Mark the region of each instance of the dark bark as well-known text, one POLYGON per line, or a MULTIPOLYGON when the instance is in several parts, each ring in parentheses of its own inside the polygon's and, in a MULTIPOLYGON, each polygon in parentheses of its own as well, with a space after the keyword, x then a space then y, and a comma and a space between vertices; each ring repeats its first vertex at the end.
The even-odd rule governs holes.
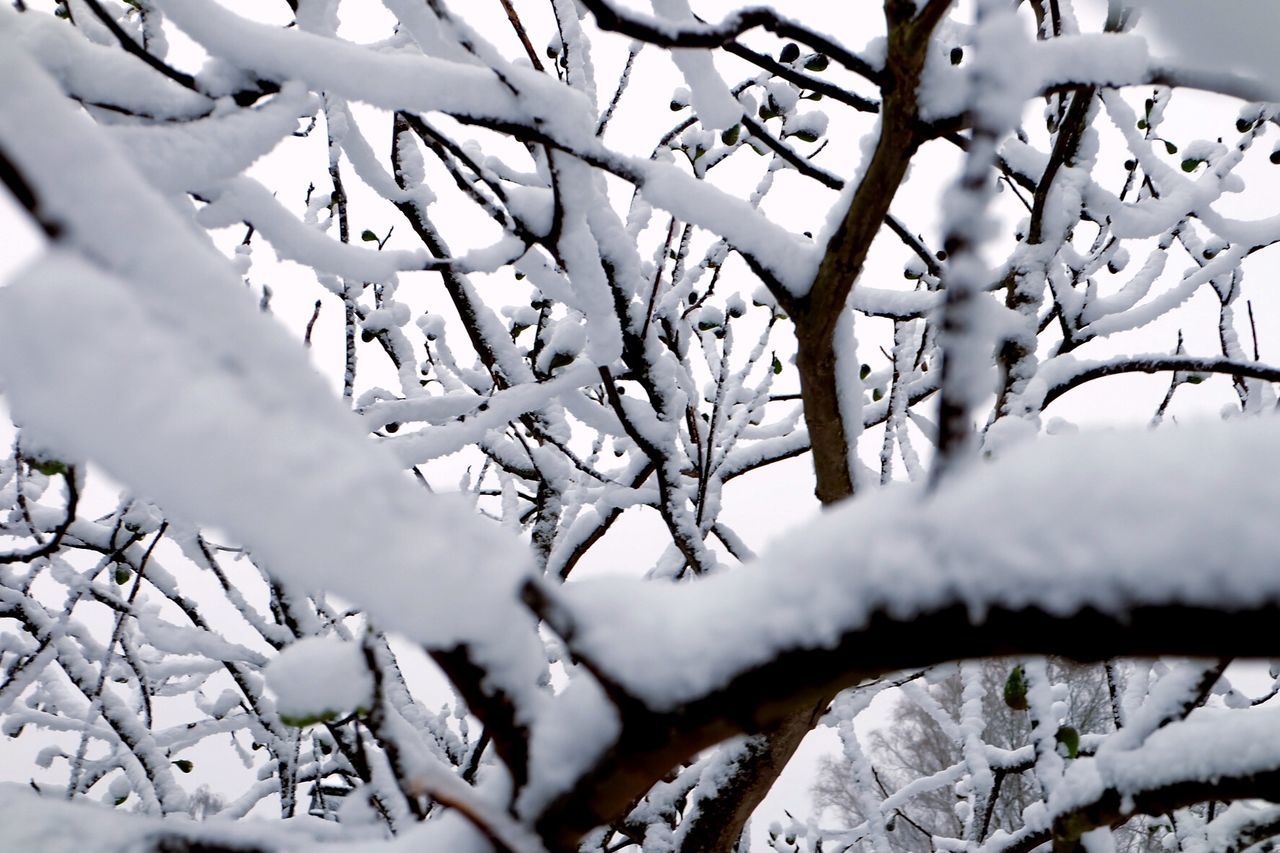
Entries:
MULTIPOLYGON (((722 687, 676 709, 657 711, 615 689, 613 697, 621 710, 622 732, 616 744, 579 786, 551 806, 538 821, 539 830, 553 850, 575 850, 579 837, 596 826, 617 823, 655 780, 700 751, 735 735, 765 733, 761 749, 723 786, 724 804, 703 801, 703 807, 726 817, 715 840, 695 849, 732 850, 743 828, 737 821, 754 797, 761 797, 834 693, 877 675, 959 659, 1024 655, 1052 655, 1082 662, 1098 662, 1117 657, 1245 655, 1270 658, 1280 654, 1280 641, 1273 630, 1280 608, 1275 602, 1236 612, 1173 604, 1153 605, 1106 613, 1091 608, 1074 613, 1055 613, 1033 608, 992 607, 975 626, 966 603, 950 602, 917 614, 874 613, 863 626, 847 631, 831 646, 782 650, 766 663, 737 673, 722 687)), ((1195 793, 1177 793, 1185 802, 1267 795, 1273 780, 1253 777, 1240 783, 1240 794, 1212 793, 1200 786, 1195 793)), ((584 660, 607 684, 608 674, 584 660)))

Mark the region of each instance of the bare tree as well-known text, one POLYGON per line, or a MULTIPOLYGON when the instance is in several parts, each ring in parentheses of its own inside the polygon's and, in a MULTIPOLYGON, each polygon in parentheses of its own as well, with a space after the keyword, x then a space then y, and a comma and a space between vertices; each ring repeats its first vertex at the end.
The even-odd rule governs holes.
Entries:
MULTIPOLYGON (((1280 443, 1270 420, 1280 370, 1262 361, 1273 317, 1246 287, 1280 237, 1267 136, 1276 120, 1274 80, 1158 56, 1123 2, 891 0, 797 20, 763 6, 697 13, 685 0, 654 0, 650 14, 603 0, 471 2, 294 0, 239 9, 210 0, 16 0, 0 9, 0 179, 39 248, 0 291, 0 375, 15 437, 0 470, 0 717, 23 789, 0 799, 6 846, 114 843, 128 849, 304 849, 397 836, 421 850, 745 850, 749 819, 812 728, 840 731, 861 822, 833 828, 800 819, 770 835, 774 850, 890 849, 887 822, 929 784, 957 793, 956 821, 929 829, 939 850, 1105 850, 1134 815, 1158 816, 1182 850, 1236 850, 1277 834, 1280 747, 1270 693, 1243 695, 1224 674, 1232 658, 1275 655, 1280 443), (982 665, 962 662, 948 764, 923 781, 881 783, 852 723, 876 694, 940 663, 1024 657, 1027 745, 1003 747, 982 665), (760 472, 800 456, 813 472, 775 505, 813 494, 829 511, 768 548, 734 510, 760 472), (1063 744, 1071 716, 1042 654, 1095 663, 1138 655, 1124 687, 1108 683, 1109 722, 1075 750, 1063 744), (1072 436, 1060 403, 1132 373, 1162 376, 1140 429, 1072 436), (634 578, 580 577, 628 520, 651 522, 625 549, 634 578), (1182 404, 1223 408, 1225 423, 1173 427, 1182 404), (1000 810, 1005 783, 1023 777, 1021 810, 1000 810)), ((1248 8, 1221 13, 1249 28, 1248 8)))
MULTIPOLYGON (((955 667, 946 667, 919 681, 912 681, 893 704, 889 720, 868 737, 867 756, 879 796, 889 798, 918 779, 941 774, 963 762, 962 745, 953 738, 964 704, 964 683, 955 667)), ((1054 661, 1048 669, 1066 704, 1062 741, 1069 741, 1074 731, 1074 755, 1091 754, 1096 741, 1114 730, 1107 667, 1054 661)), ((994 748, 1012 753, 1031 744, 1032 729, 1026 705, 1019 700, 1021 671, 1015 660, 989 659, 981 663, 983 739, 994 748)), ((926 789, 892 811, 892 828, 887 836, 892 849, 925 853, 933 849, 933 837, 959 837, 965 829, 955 806, 964 801, 951 786, 926 789)), ((848 826, 865 822, 861 789, 850 765, 835 757, 826 757, 814 786, 815 805, 848 826)), ((990 805, 989 828, 1013 832, 1022 823, 1024 810, 1040 799, 1027 767, 1003 772, 990 805)), ((1138 838, 1116 839, 1121 849, 1137 849, 1138 838)), ((1063 742, 1059 750, 1065 753, 1069 747, 1063 742)))

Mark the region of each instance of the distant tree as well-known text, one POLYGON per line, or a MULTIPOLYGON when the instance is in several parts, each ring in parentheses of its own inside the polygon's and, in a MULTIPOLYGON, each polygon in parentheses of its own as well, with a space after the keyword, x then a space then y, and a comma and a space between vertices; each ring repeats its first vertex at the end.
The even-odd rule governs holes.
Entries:
MULTIPOLYGON (((949 667, 928 679, 909 681, 891 708, 889 720, 868 737, 868 754, 876 787, 887 798, 919 779, 940 774, 963 763, 963 745, 955 738, 964 700, 964 683, 956 667, 949 667)), ((1054 661, 1049 668, 1050 676, 1065 695, 1064 724, 1080 734, 1086 754, 1097 739, 1115 729, 1106 670, 1103 666, 1054 661)), ((927 853, 933 849, 932 837, 959 837, 965 828, 956 806, 965 802, 952 785, 926 788, 892 811, 893 831, 886 835, 893 850, 927 853)), ((1009 752, 1025 749, 1032 743, 1031 719, 1025 707, 1012 707, 1005 695, 1017 663, 1004 658, 981 661, 983 739, 990 747, 1009 752)), ((852 767, 838 758, 826 757, 814 786, 815 805, 850 827, 866 820, 860 788, 852 767)), ((1000 774, 1000 783, 990 803, 989 829, 1012 831, 1022 824, 1024 809, 1040 799, 1029 764, 1000 774)), ((1134 849, 1131 837, 1118 842, 1121 849, 1134 849)))
MULTIPOLYGON (((1219 66, 1159 56, 1124 2, 895 0, 721 9, 661 0, 645 12, 607 0, 284 0, 15 0, 0 6, 0 182, 13 223, 0 299, 0 375, 13 441, 0 467, 0 767, 20 783, 0 795, 0 849, 248 850, 601 851, 733 851, 749 847, 751 817, 815 725, 839 731, 862 821, 834 828, 799 818, 754 830, 775 850, 892 849, 886 826, 919 778, 881 780, 853 724, 877 692, 946 662, 1015 656, 1024 662, 1027 745, 1008 751, 982 664, 962 663, 955 760, 936 781, 959 800, 932 844, 949 851, 1108 850, 1139 813, 1167 821, 1170 846, 1221 853, 1280 834, 1280 712, 1225 676, 1232 658, 1279 653, 1280 442, 1274 421, 1277 325, 1268 261, 1279 238, 1275 80, 1235 71, 1231 45, 1218 42, 1219 66), (1039 654, 1095 663, 1135 657, 1123 695, 1108 693, 1112 724, 1059 751, 1072 712, 1039 654), (753 517, 814 502, 827 510, 767 548, 753 517), (1072 436, 1067 394, 1114 422, 1131 399, 1130 429, 1072 436), (1222 410, 1226 423, 1174 425, 1175 414, 1222 410)), ((1238 30, 1254 28, 1243 3, 1199 5, 1238 30)))

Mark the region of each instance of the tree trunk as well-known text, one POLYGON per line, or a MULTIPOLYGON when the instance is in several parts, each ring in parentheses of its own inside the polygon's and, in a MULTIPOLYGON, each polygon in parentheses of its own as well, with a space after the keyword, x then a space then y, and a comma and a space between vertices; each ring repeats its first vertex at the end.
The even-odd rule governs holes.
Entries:
MULTIPOLYGON (((889 28, 887 60, 882 84, 881 135, 840 224, 829 242, 809 294, 790 304, 798 342, 797 365, 815 472, 817 497, 826 507, 854 495, 847 436, 840 409, 837 370, 858 368, 839 365, 833 346, 834 333, 849 296, 922 137, 917 111, 916 95, 931 33, 950 2, 931 0, 917 16, 914 3, 901 4, 888 0, 884 6, 889 28)), ((774 728, 749 740, 742 759, 713 799, 703 800, 681 848, 682 853, 734 850, 750 817, 834 697, 827 696, 815 706, 796 712, 774 728)))

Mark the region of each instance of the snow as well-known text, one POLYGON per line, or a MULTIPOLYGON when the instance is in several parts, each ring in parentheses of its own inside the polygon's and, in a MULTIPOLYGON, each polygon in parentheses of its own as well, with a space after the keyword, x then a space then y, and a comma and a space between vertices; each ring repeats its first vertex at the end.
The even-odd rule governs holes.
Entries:
POLYGON ((1176 56, 1180 64, 1213 70, 1230 70, 1260 80, 1275 81, 1280 75, 1280 64, 1277 60, 1271 36, 1280 25, 1280 12, 1270 0, 1234 0, 1230 3, 1209 5, 1193 0, 1135 0, 1133 5, 1141 10, 1138 32, 1149 36, 1153 46, 1163 55, 1176 56))
POLYGON ((360 101, 390 110, 439 111, 452 115, 526 124, 536 115, 555 136, 583 141, 594 138, 594 111, 583 96, 530 69, 507 66, 502 75, 518 84, 520 94, 515 96, 491 70, 473 64, 407 52, 389 52, 299 30, 279 28, 246 20, 216 3, 191 0, 159 0, 156 4, 176 26, 212 53, 272 80, 302 79, 312 90, 330 92, 352 101, 360 101))
POLYGON ((359 177, 382 197, 395 202, 414 202, 424 209, 434 202, 435 196, 425 184, 424 162, 413 136, 409 131, 403 131, 405 144, 400 145, 400 178, 405 182, 405 189, 401 188, 378 159, 350 112, 348 105, 340 98, 329 95, 326 99, 326 115, 330 122, 343 124, 343 131, 338 142, 359 177))
POLYGON ((579 673, 554 700, 543 715, 541 723, 534 732, 530 745, 530 783, 522 793, 517 804, 518 812, 536 816, 555 797, 568 791, 604 754, 615 742, 621 730, 619 713, 595 680, 579 673))
POLYGON ((1153 732, 1141 744, 1128 749, 1115 750, 1072 762, 1062 780, 1062 785, 1048 801, 1051 814, 1061 814, 1095 799, 1102 788, 1112 788, 1123 796, 1190 782, 1216 783, 1227 777, 1240 777, 1272 771, 1280 758, 1274 735, 1280 720, 1280 709, 1262 707, 1240 711, 1200 708, 1188 719, 1153 732))
POLYGON ((174 654, 185 655, 198 655, 210 660, 229 661, 243 661, 260 666, 267 662, 263 655, 239 644, 228 641, 210 632, 190 626, 180 626, 165 621, 156 616, 144 614, 138 617, 138 626, 145 634, 147 644, 157 649, 174 654))
MULTIPOLYGON (((553 348, 563 354, 576 356, 580 351, 595 365, 608 366, 621 356, 621 326, 615 306, 614 286, 626 288, 627 270, 618 263, 629 253, 618 249, 625 244, 616 240, 605 243, 601 238, 608 233, 602 227, 593 227, 608 207, 603 176, 590 170, 581 162, 557 157, 554 161, 559 179, 559 195, 562 207, 562 234, 559 244, 562 262, 584 322, 582 326, 561 323, 554 331, 544 356, 554 355, 553 348), (622 284, 612 285, 603 268, 606 261, 614 262, 614 278, 622 279, 622 284)), ((550 364, 540 364, 538 368, 546 370, 550 364)))
MULTIPOLYGON (((139 60, 117 49, 93 43, 84 38, 80 30, 45 14, 20 14, 6 4, 0 10, 0 38, 13 44, 6 51, 14 51, 20 44, 69 93, 91 103, 109 104, 159 118, 192 118, 208 113, 213 107, 213 102, 205 96, 188 90, 158 74, 139 60)), ((18 78, 6 78, 13 82, 18 78)))
POLYGON ((291 644, 270 662, 264 670, 267 685, 275 695, 278 714, 285 720, 308 721, 337 719, 372 707, 374 683, 363 651, 359 644, 330 637, 309 637, 291 644))
POLYGON ((224 115, 217 114, 181 124, 117 125, 107 129, 108 136, 143 166, 147 178, 159 189, 171 192, 201 190, 239 175, 255 161, 272 150, 279 141, 297 128, 299 117, 309 112, 310 97, 297 86, 286 86, 279 95, 254 110, 235 110, 224 115))
POLYGON ((85 850, 125 850, 144 849, 159 836, 171 836, 182 839, 197 839, 206 844, 222 843, 230 847, 256 847, 284 851, 313 849, 321 840, 334 837, 336 828, 332 823, 310 818, 298 818, 282 823, 236 823, 218 818, 198 823, 189 819, 167 819, 145 818, 127 811, 83 802, 71 803, 38 795, 25 785, 0 783, 0 823, 6 827, 5 845, 13 850, 40 851, 44 853, 81 853, 85 850))
POLYGON ((677 587, 610 578, 569 585, 562 594, 576 631, 573 647, 656 708, 668 708, 702 695, 784 650, 825 647, 862 628, 876 611, 902 621, 958 601, 978 620, 990 606, 1037 607, 1062 616, 1089 606, 1114 617, 1142 604, 1182 603, 1231 610, 1280 601, 1280 577, 1266 570, 1280 537, 1267 509, 1280 501, 1280 484, 1251 473, 1280 460, 1273 424, 1263 421, 1181 426, 1177 431, 1082 433, 1016 446, 994 461, 977 466, 924 502, 914 486, 876 492, 874 501, 851 501, 783 538, 751 566, 677 587), (1167 520, 1182 513, 1186 494, 1206 497, 1195 523, 1172 528, 1167 520), (742 621, 743 612, 769 614, 768 620, 742 621), (1193 454, 1202 462, 1193 467, 1184 461, 1193 454))
MULTIPOLYGON (((1128 85, 1146 82, 1151 66, 1144 37, 1132 34, 1100 33, 1062 36, 1046 40, 1031 41, 1021 21, 1011 16, 997 30, 981 27, 975 28, 978 40, 976 53, 980 53, 984 30, 989 33, 991 45, 999 54, 986 70, 1007 74, 1005 92, 1017 91, 1018 95, 994 94, 998 90, 987 90, 985 109, 1003 113, 1007 124, 1016 122, 1023 104, 1036 92, 1064 83, 1083 85, 1128 85)), ((924 117, 937 118, 956 114, 964 108, 966 67, 953 67, 949 60, 949 49, 939 46, 931 50, 922 80, 920 106, 924 117)))
POLYGON ((773 224, 748 202, 726 194, 708 183, 694 178, 667 164, 637 161, 632 163, 644 176, 639 190, 646 200, 683 220, 694 223, 725 237, 732 246, 751 253, 793 293, 798 295, 806 292, 817 270, 820 257, 813 242, 800 235, 790 233, 773 224))
POLYGON ((862 435, 863 419, 864 384, 860 374, 855 327, 855 315, 846 308, 842 312, 833 335, 832 348, 836 356, 837 402, 840 417, 845 425, 847 452, 850 481, 857 490, 866 478, 862 474, 857 452, 858 442, 862 435))
MULTIPOLYGON (((80 853, 85 850, 148 850, 160 837, 234 849, 261 849, 291 853, 322 849, 336 853, 410 853, 417 850, 447 850, 451 853, 488 853, 494 848, 474 826, 456 812, 448 812, 431 821, 413 826, 391 841, 380 837, 360 839, 361 833, 318 818, 298 817, 279 822, 231 820, 228 809, 200 822, 184 817, 161 820, 85 802, 70 803, 36 794, 25 785, 0 783, 0 821, 6 828, 5 843, 15 850, 38 850, 42 853, 80 853)), ((502 826, 509 848, 518 853, 533 853, 542 849, 526 836, 517 835, 509 826, 502 826)))
POLYGON ((129 486, 185 518, 214 524, 234 534, 278 576, 304 589, 325 588, 362 604, 383 628, 401 630, 430 645, 451 646, 469 639, 497 681, 532 686, 544 665, 531 620, 515 597, 530 560, 526 545, 474 516, 466 505, 426 494, 402 474, 391 454, 371 443, 307 362, 304 352, 257 305, 227 261, 179 219, 96 125, 67 105, 48 78, 0 32, 0 77, 23 82, 0 90, 0 145, 34 185, 46 214, 65 225, 72 249, 53 251, 24 271, 0 295, 0 371, 14 416, 55 459, 92 459, 129 486), (451 559, 423 565, 426 553, 448 553, 451 559))
POLYGON ((515 386, 483 399, 457 394, 382 402, 369 407, 367 415, 371 429, 406 420, 441 420, 457 413, 451 422, 440 426, 395 436, 385 442, 402 464, 409 465, 449 455, 481 440, 491 431, 500 430, 509 422, 552 403, 560 396, 574 393, 579 388, 599 380, 599 373, 593 365, 579 363, 560 370, 553 378, 541 383, 529 383, 515 386))
POLYGON ((591 41, 585 34, 582 28, 580 19, 586 16, 586 9, 573 0, 552 0, 558 28, 564 47, 567 51, 567 79, 570 85, 582 92, 593 108, 598 108, 598 96, 596 91, 595 72, 591 56, 591 41))
MULTIPOLYGON (((741 106, 715 68, 711 51, 703 49, 673 49, 670 54, 672 60, 680 70, 689 86, 693 110, 704 127, 711 130, 721 130, 731 127, 739 122, 743 112, 741 106)), ((695 19, 687 0, 651 0, 654 11, 661 18, 683 24, 693 23, 695 19)))
MULTIPOLYGON (((17 417, 57 458, 92 458, 171 510, 209 521, 235 533, 276 573, 307 588, 329 588, 365 605, 385 627, 402 629, 431 644, 452 645, 485 623, 446 591, 453 573, 459 594, 476 586, 460 578, 478 570, 491 575, 494 586, 481 596, 520 624, 513 593, 526 559, 523 546, 474 518, 462 504, 424 494, 400 473, 390 457, 363 438, 355 420, 331 406, 290 407, 282 399, 266 410, 245 391, 243 378, 151 322, 118 281, 61 252, 48 257, 2 293, 4 339, 0 346, 4 365, 23 365, 22 371, 5 370, 6 391, 17 417), (432 536, 457 559, 423 572, 419 556, 432 536), (373 571, 386 572, 386 585, 368 583, 373 571), (92 432, 76 427, 88 419, 100 426, 92 432), (342 518, 342 525, 316 523, 325 518, 342 518), (60 336, 40 332, 56 322, 60 336), (123 385, 135 389, 129 396, 118 393, 123 385), (410 597, 406 585, 422 587, 410 597)), ((528 658, 512 647, 513 661, 528 658)))
MULTIPOLYGON (((729 238, 734 245, 750 246, 763 263, 797 292, 807 286, 817 266, 817 257, 808 241, 777 227, 748 204, 669 165, 606 153, 594 136, 595 112, 583 95, 533 71, 512 66, 503 69, 504 77, 519 86, 518 98, 492 73, 473 66, 429 56, 384 52, 311 33, 279 29, 246 21, 217 5, 203 2, 159 0, 158 4, 175 24, 208 50, 272 80, 302 79, 312 88, 387 109, 434 110, 485 121, 535 125, 574 150, 604 157, 641 180, 641 191, 650 202, 729 238)), ((735 122, 742 108, 731 98, 735 122)), ((709 73, 698 76, 704 84, 712 78, 709 73)))
POLYGON ((213 200, 198 212, 196 220, 208 229, 248 222, 271 244, 278 257, 312 266, 319 271, 359 281, 386 281, 398 271, 423 269, 432 259, 426 250, 378 250, 354 243, 343 243, 309 226, 291 214, 263 185, 248 177, 236 177, 210 189, 213 200))
POLYGON ((1143 326, 1151 322, 1189 299, 1199 287, 1222 275, 1231 273, 1249 253, 1250 246, 1237 244, 1219 254, 1202 266, 1188 270, 1178 284, 1155 297, 1126 311, 1101 317, 1088 325, 1087 332, 1091 335, 1107 335, 1143 326))

